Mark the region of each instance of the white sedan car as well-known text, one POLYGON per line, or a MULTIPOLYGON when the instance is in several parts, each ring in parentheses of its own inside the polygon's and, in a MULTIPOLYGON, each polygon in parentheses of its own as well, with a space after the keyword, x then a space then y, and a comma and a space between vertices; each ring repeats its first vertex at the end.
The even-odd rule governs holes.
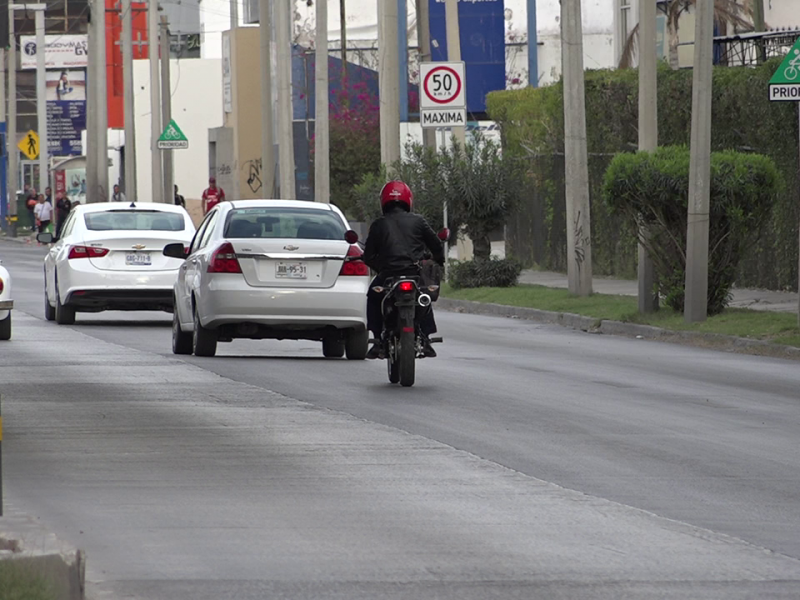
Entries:
POLYGON ((207 216, 198 229, 187 255, 180 244, 165 247, 166 256, 186 257, 175 284, 175 308, 173 320, 173 350, 176 354, 215 355, 218 342, 231 342, 234 338, 307 340, 321 341, 324 357, 363 360, 367 351, 366 309, 369 269, 361 259, 362 251, 343 214, 333 205, 310 202, 274 200, 237 201, 219 203, 207 216))
POLYGON ((13 307, 13 301, 11 298, 11 278, 9 273, 2 265, 0 260, 0 340, 9 340, 11 337, 11 310, 13 307))
POLYGON ((107 310, 173 310, 173 286, 182 261, 164 256, 163 249, 167 244, 178 243, 188 246, 195 232, 195 228, 186 210, 176 205, 145 202, 129 203, 109 203, 82 205, 72 210, 63 225, 61 238, 55 239, 46 232, 36 237, 42 243, 53 243, 44 261, 45 279, 45 318, 63 324, 74 323, 76 312, 99 312, 107 310))

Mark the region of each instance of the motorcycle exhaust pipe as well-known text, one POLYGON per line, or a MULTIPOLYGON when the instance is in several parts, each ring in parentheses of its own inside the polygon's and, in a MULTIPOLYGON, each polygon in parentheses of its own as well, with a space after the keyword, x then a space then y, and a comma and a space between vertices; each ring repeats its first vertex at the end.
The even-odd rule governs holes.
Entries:
POLYGON ((429 295, 425 294, 421 294, 419 297, 418 301, 419 305, 423 307, 427 307, 431 305, 431 298, 429 295))

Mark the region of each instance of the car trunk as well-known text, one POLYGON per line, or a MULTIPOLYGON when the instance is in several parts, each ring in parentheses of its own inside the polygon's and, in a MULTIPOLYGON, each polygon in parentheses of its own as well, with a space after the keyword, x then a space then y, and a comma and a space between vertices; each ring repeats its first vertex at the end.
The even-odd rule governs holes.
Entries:
POLYGON ((100 270, 117 271, 154 271, 171 270, 179 268, 182 261, 178 259, 168 257, 163 255, 163 249, 167 244, 179 242, 188 245, 184 239, 165 239, 163 235, 154 235, 149 232, 122 231, 117 235, 112 232, 104 232, 104 236, 94 236, 84 242, 86 246, 97 248, 104 248, 110 250, 107 254, 101 257, 89 255, 91 265, 100 270))
POLYGON ((343 240, 275 239, 249 239, 229 239, 235 250, 246 282, 254 287, 301 288, 330 288, 335 284, 341 269, 350 244, 343 240))

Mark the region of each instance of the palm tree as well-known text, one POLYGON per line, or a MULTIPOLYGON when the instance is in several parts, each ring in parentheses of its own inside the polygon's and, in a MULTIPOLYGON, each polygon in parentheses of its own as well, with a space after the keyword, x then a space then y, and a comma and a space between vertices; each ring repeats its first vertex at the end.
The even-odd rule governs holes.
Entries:
MULTIPOLYGON (((714 0, 715 19, 717 23, 726 26, 730 25, 741 31, 753 31, 753 23, 754 5, 757 0, 714 0)), ((689 10, 698 0, 668 0, 666 7, 667 34, 669 46, 669 64, 672 69, 678 69, 679 65, 678 52, 678 29, 681 16, 689 10)), ((623 49, 618 68, 628 68, 632 66, 638 40, 639 25, 637 24, 632 30, 627 39, 623 49)))

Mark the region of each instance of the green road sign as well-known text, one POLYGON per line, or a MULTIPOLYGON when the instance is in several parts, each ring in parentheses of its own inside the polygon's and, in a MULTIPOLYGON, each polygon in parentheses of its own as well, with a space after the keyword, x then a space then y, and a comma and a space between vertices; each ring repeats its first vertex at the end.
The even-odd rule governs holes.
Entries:
POLYGON ((770 101, 800 101, 800 39, 798 39, 778 68, 769 82, 769 95, 770 101))
POLYGON ((172 119, 160 137, 157 143, 159 149, 187 149, 189 145, 188 139, 178 126, 174 120, 172 119))

